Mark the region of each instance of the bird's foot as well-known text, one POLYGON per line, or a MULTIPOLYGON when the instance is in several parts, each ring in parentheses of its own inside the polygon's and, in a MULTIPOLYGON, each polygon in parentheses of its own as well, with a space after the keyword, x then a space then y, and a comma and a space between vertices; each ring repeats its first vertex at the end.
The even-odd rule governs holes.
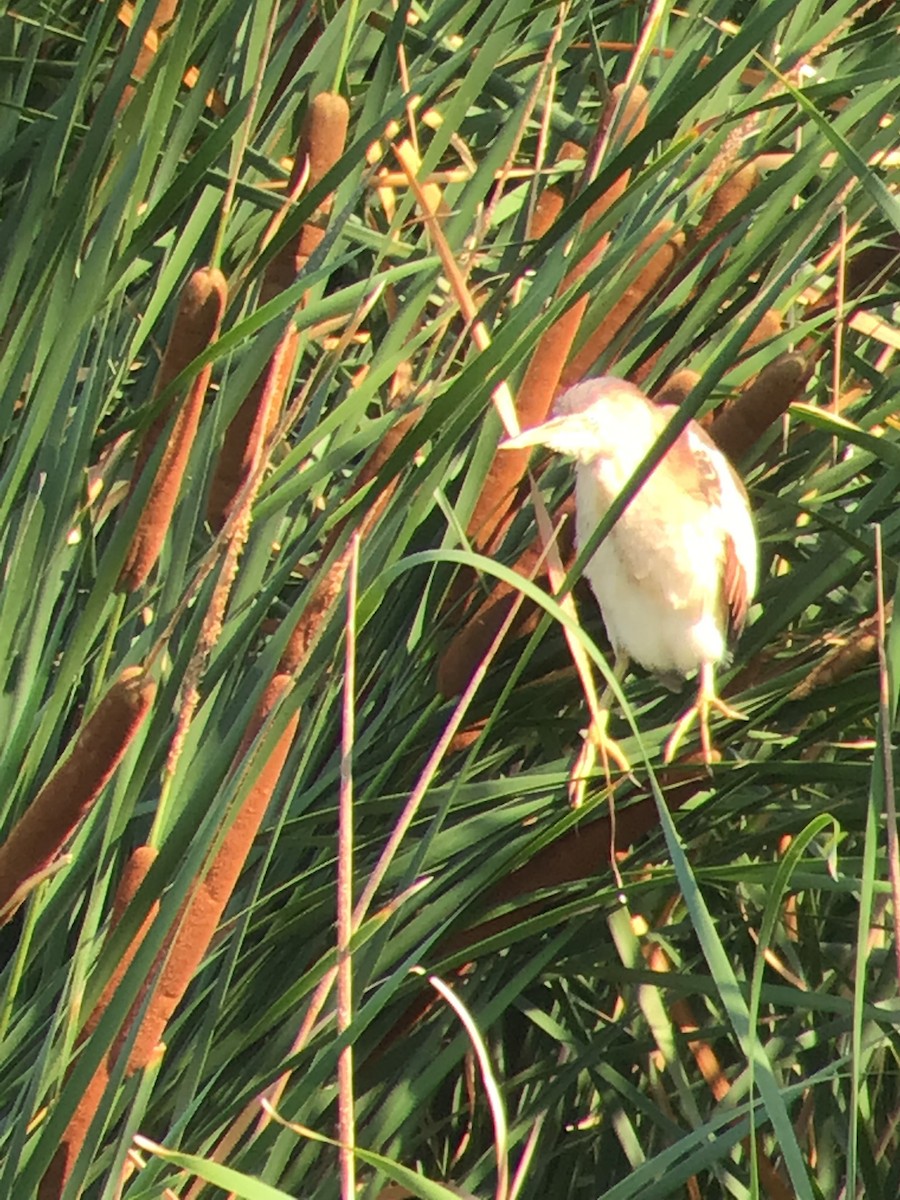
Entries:
POLYGON ((681 717, 667 741, 664 752, 664 761, 667 766, 672 762, 686 734, 695 722, 699 722, 703 762, 708 766, 718 760, 713 749, 709 727, 709 710, 714 709, 730 720, 747 720, 746 715, 730 705, 715 693, 711 667, 705 663, 701 670, 701 679, 696 701, 681 717))
POLYGON ((580 808, 583 802, 586 786, 599 756, 607 782, 611 783, 610 762, 614 763, 623 774, 631 774, 631 766, 627 757, 616 742, 607 732, 607 713, 602 713, 603 719, 600 723, 592 721, 590 727, 585 733, 582 747, 570 772, 568 790, 570 803, 573 808, 580 808))

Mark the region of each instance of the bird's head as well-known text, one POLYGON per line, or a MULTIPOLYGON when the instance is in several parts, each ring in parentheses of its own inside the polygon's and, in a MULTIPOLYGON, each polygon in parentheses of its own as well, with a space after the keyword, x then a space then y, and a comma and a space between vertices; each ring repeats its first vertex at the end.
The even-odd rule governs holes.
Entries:
POLYGON ((641 447, 635 461, 640 459, 659 432, 658 410, 635 385, 613 376, 604 376, 584 381, 568 389, 557 398, 550 417, 546 421, 502 442, 502 449, 516 449, 542 445, 582 462, 591 461, 628 446, 641 447))

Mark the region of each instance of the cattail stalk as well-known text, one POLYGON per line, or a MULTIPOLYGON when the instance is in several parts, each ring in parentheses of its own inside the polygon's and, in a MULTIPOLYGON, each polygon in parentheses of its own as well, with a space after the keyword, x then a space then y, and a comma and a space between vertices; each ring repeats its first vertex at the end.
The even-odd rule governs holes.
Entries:
MULTIPOLYGON (((40 1200, 56 1200, 61 1194, 84 1143, 89 1128, 108 1082, 114 1059, 105 1057, 82 1096, 67 1126, 50 1166, 42 1179, 39 1194, 40 1200)), ((158 911, 159 904, 155 901, 128 946, 79 1034, 78 1043, 82 1044, 93 1034, 129 967, 158 911)), ((141 845, 134 850, 127 863, 115 895, 110 920, 110 933, 117 927, 158 854, 151 846, 141 845)))
MULTIPOLYGON (((145 985, 135 1001, 108 1054, 103 1059, 81 1099, 57 1153, 39 1188, 39 1200, 59 1200, 88 1130, 99 1107, 118 1058, 152 987, 152 995, 129 1052, 126 1070, 127 1076, 150 1065, 170 1018, 180 1002, 209 947, 256 836, 286 760, 299 720, 297 712, 260 768, 251 789, 221 841, 213 861, 189 895, 174 925, 170 940, 162 947, 145 985)), ((242 759, 275 707, 294 683, 290 676, 276 675, 265 690, 245 733, 235 763, 242 759)))
MULTIPOLYGON (((497 580, 487 599, 471 614, 441 655, 438 666, 437 685, 441 695, 449 699, 462 693, 520 595, 518 589, 505 581, 497 580)), ((574 498, 570 497, 561 507, 554 524, 559 526, 559 518, 564 515, 568 518, 561 524, 557 544, 560 555, 567 569, 573 564, 575 556, 574 535, 574 498)), ((533 577, 539 561, 545 554, 543 538, 539 535, 516 562, 513 569, 525 578, 533 577)), ((525 598, 510 629, 509 635, 529 633, 535 627, 542 611, 534 602, 525 598)))
MULTIPOLYGON (((144 582, 157 561, 170 525, 200 418, 212 368, 211 362, 201 369, 178 413, 121 571, 118 587, 132 593, 144 582)), ((176 316, 154 389, 154 396, 159 396, 192 361, 212 344, 218 335, 227 298, 227 286, 223 274, 216 268, 205 267, 193 273, 182 291, 176 316)), ((133 493, 171 415, 173 401, 155 420, 143 438, 132 480, 133 493)))
POLYGON ((591 331, 581 347, 567 362, 561 376, 560 386, 568 387, 584 378, 597 360, 643 305, 657 293, 662 283, 672 270, 683 252, 684 236, 680 232, 672 233, 672 222, 662 222, 642 241, 634 256, 639 261, 653 250, 636 277, 591 331))
MULTIPOLYGON (((539 424, 547 415, 589 299, 587 293, 573 303, 542 336, 530 360, 518 393, 516 406, 520 425, 524 428, 539 424)), ((485 552, 493 543, 496 532, 513 502, 517 486, 526 472, 530 450, 504 450, 497 452, 490 466, 468 525, 468 533, 476 549, 485 552)), ((590 230, 627 188, 630 172, 624 172, 609 189, 592 203, 582 223, 582 229, 590 230)), ((635 137, 646 120, 647 91, 637 86, 628 99, 622 123, 628 137, 635 137)), ((564 292, 587 273, 601 258, 608 242, 608 233, 603 233, 564 280, 559 291, 564 292)), ((612 101, 605 112, 597 142, 606 137, 609 122, 622 95, 621 86, 613 91, 612 101)))
MULTIPOLYGON (((222 527, 278 424, 289 380, 293 371, 300 336, 291 322, 280 340, 268 365, 248 393, 226 431, 212 480, 207 515, 214 530, 222 527)), ((299 138, 289 190, 299 188, 304 178, 307 191, 318 185, 343 154, 349 122, 349 110, 346 100, 336 93, 320 93, 310 103, 299 138)), ((267 303, 293 285, 324 237, 331 201, 329 196, 322 201, 313 217, 302 226, 295 242, 289 242, 278 251, 266 268, 261 288, 261 303, 267 303)))
POLYGON ((28 879, 46 867, 90 810, 118 765, 150 710, 156 691, 156 684, 140 667, 126 669, 110 688, 79 732, 68 756, 50 778, 15 825, 0 850, 0 914, 28 879))
POLYGON ((799 352, 791 352, 781 355, 765 367, 734 403, 718 413, 710 428, 710 434, 725 454, 735 462, 739 461, 768 429, 802 393, 810 376, 813 364, 809 357, 799 352))

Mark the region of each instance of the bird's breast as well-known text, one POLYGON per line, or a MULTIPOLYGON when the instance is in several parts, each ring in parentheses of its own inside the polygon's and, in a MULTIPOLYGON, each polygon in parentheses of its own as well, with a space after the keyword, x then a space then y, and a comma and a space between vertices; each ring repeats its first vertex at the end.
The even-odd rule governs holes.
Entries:
MULTIPOLYGON (((585 572, 600 606, 611 642, 649 670, 688 675, 704 661, 719 662, 726 653, 725 624, 720 601, 724 555, 724 533, 718 513, 672 485, 670 477, 658 470, 651 475, 587 564, 585 572)), ((576 487, 576 536, 579 549, 586 544, 618 494, 618 479, 592 465, 579 466, 576 487)))

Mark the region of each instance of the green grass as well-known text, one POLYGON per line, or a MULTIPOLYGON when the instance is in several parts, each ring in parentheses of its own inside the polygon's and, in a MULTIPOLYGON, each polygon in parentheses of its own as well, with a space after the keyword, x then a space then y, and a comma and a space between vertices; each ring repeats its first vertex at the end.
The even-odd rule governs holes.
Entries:
MULTIPOLYGON (((300 730, 217 937, 166 1032, 162 1060, 128 1080, 115 1071, 66 1198, 187 1196, 192 1177, 210 1181, 203 1194, 339 1196, 336 1078, 341 1046, 353 1043, 358 1178, 373 1198, 391 1177, 420 1195, 499 1195, 494 1119, 462 1022, 413 966, 448 980, 481 1032, 506 1115, 509 1174, 520 1197, 772 1196, 767 1165, 794 1197, 898 1195, 897 986, 887 832, 899 644, 889 626, 882 669, 872 651, 847 676, 796 687, 894 591, 900 550, 896 266, 810 316, 808 298, 835 283, 843 218, 848 280, 861 251, 897 244, 896 150, 896 15, 890 6, 802 0, 650 6, 574 1, 566 10, 519 0, 423 5, 321 4, 322 31, 286 86, 279 85, 311 17, 309 4, 184 4, 128 108, 116 114, 154 5, 141 5, 128 32, 110 5, 21 0, 0 31, 0 830, 8 830, 61 758, 88 710, 125 666, 150 661, 160 689, 149 720, 69 848, 71 860, 38 887, 0 937, 0 1197, 32 1197, 81 1094, 114 1037, 199 870, 291 713, 301 709, 300 730), (689 233, 707 204, 703 179, 731 156, 735 164, 762 156, 761 182, 730 215, 722 237, 689 248, 676 273, 597 365, 656 387, 682 366, 702 373, 690 410, 720 406, 780 352, 811 338, 818 356, 803 402, 748 450, 743 463, 762 545, 759 597, 725 680, 748 722, 715 727, 723 763, 680 793, 658 767, 662 744, 687 700, 636 674, 624 688, 650 764, 615 793, 619 827, 635 836, 618 885, 609 867, 608 804, 601 778, 577 815, 566 806, 566 778, 587 713, 553 602, 533 635, 502 646, 461 722, 487 721, 468 749, 431 758, 455 710, 435 692, 436 663, 460 623, 445 597, 466 563, 486 591, 534 536, 534 509, 525 502, 492 562, 473 553, 464 532, 500 432, 491 393, 505 379, 515 391, 538 337, 585 288, 599 320, 638 273, 638 246, 662 219, 689 233), (340 527, 333 558, 391 482, 397 489, 360 545, 352 767, 354 899, 358 902, 410 797, 409 823, 352 944, 353 1021, 340 1037, 330 995, 303 1048, 291 1049, 316 987, 334 963, 346 610, 340 598, 287 698, 239 772, 228 773, 254 707, 325 567, 325 538, 340 527), (124 492, 181 286, 192 270, 215 259, 231 283, 211 389, 172 528, 152 581, 123 603, 113 590, 143 499, 124 492), (303 332, 292 395, 304 401, 271 450, 220 638, 209 657, 185 750, 164 794, 162 781, 185 671, 195 652, 220 555, 203 515, 220 437, 292 318, 303 332), (527 239, 527 215, 566 137, 589 146, 609 86, 622 81, 649 18, 656 22, 636 72, 651 95, 645 132, 613 149, 540 242, 527 239), (389 171, 400 169, 383 134, 390 119, 409 137, 407 73, 424 172, 471 168, 444 188, 443 234, 481 308, 492 344, 476 350, 411 191, 398 187, 394 218, 386 216, 365 151, 380 138, 389 171), (289 206, 276 240, 263 248, 309 96, 337 86, 351 104, 348 147, 327 180, 289 206), (328 234, 294 287, 260 307, 264 265, 333 191, 328 234), (420 418, 365 491, 353 491, 357 472, 397 415, 389 385, 404 362, 420 418), (154 897, 161 911, 92 1039, 76 1054, 76 1034, 154 897), (280 1119, 244 1136, 221 1168, 210 1160, 240 1112, 289 1067, 280 1119), (106 934, 113 891, 131 848, 153 837, 160 857, 121 926, 106 934), (576 237, 582 212, 627 168, 629 185, 589 237, 576 237), (560 283, 602 228, 613 234, 604 258, 560 298, 560 283), (714 1095, 690 1048, 697 1036, 713 1051, 727 1086, 714 1095), (770 307, 783 314, 783 332, 746 354, 746 338, 770 307), (322 339, 359 315, 363 338, 329 350, 322 339), (137 1133, 144 1165, 120 1190, 120 1171, 137 1133), (700 1034, 683 1031, 684 1003, 700 1034)), ((579 591, 580 637, 595 661, 606 647, 593 598, 579 591)), ((568 468, 554 463, 538 482, 551 510, 572 485, 568 468)), ((626 720, 613 724, 633 762, 645 762, 626 720)))

